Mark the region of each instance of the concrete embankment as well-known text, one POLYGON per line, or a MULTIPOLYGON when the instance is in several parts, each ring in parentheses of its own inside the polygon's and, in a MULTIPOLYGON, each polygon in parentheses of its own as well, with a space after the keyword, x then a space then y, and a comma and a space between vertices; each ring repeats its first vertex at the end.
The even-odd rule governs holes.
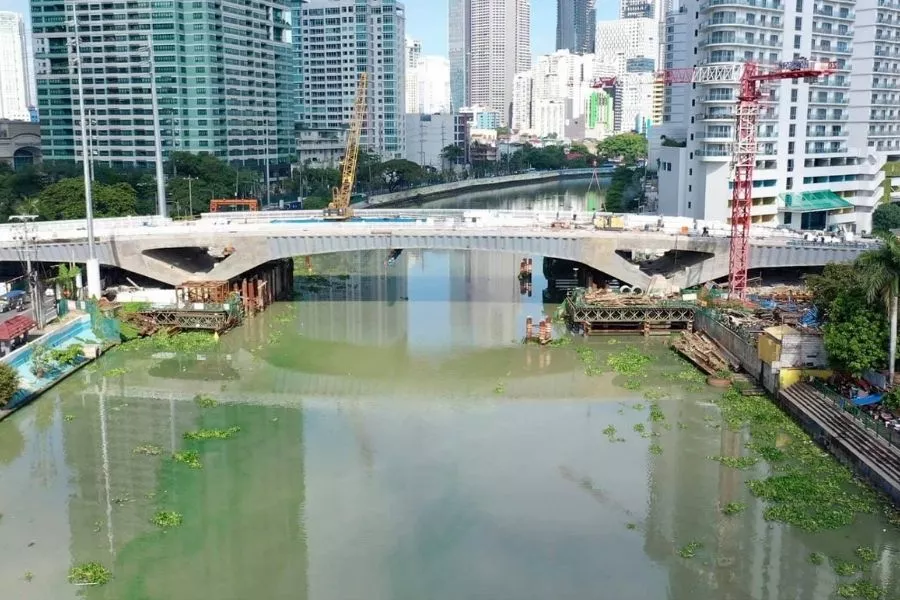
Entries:
MULTIPOLYGON (((593 174, 593 169, 572 169, 556 171, 549 171, 531 172, 512 175, 471 179, 429 186, 425 186, 397 192, 372 196, 368 199, 367 206, 378 207, 433 200, 462 193, 499 189, 543 183, 550 183, 568 179, 590 178, 593 174)), ((612 169, 599 167, 598 172, 599 177, 607 177, 611 175, 612 169)))

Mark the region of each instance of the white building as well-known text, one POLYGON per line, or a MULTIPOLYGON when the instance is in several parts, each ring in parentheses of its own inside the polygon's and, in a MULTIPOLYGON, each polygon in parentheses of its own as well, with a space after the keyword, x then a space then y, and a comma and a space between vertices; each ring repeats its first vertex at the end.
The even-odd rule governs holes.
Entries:
POLYGON ((405 5, 389 0, 308 0, 302 7, 302 22, 300 28, 300 69, 303 74, 301 126, 306 129, 328 130, 348 126, 352 116, 360 69, 366 69, 368 76, 367 99, 367 116, 363 128, 362 146, 379 154, 384 160, 404 157, 405 77, 405 5))
POLYGON ((420 112, 419 83, 419 65, 422 49, 421 42, 408 37, 405 37, 405 108, 407 113, 413 113, 420 112))
POLYGON ((469 39, 468 68, 469 104, 492 108, 501 115, 501 124, 508 124, 511 117, 514 76, 520 72, 527 71, 531 66, 530 37, 530 0, 469 0, 469 39))
MULTIPOLYGON (((767 87, 767 103, 761 108, 758 130, 759 149, 754 173, 752 219, 755 224, 808 229, 840 228, 871 232, 871 213, 885 190, 885 162, 900 160, 900 5, 896 0, 860 3, 844 0, 781 3, 777 0, 757 0, 755 5, 722 5, 694 0, 682 0, 682 10, 668 13, 665 27, 667 68, 750 60, 768 64, 791 61, 803 56, 813 61, 836 61, 837 73, 813 82, 785 80, 767 87)), ((734 135, 735 85, 718 83, 681 85, 666 90, 663 108, 663 124, 651 134, 651 167, 659 166, 659 211, 666 214, 717 220, 729 219, 731 145, 734 135), (662 136, 685 143, 683 148, 659 145, 662 136)))
POLYGON ((34 103, 32 99, 30 73, 25 34, 25 25, 21 14, 12 12, 0 12, 0 119, 31 121, 31 115, 29 109, 34 103))
POLYGON ((512 132, 526 132, 530 131, 532 126, 533 110, 532 100, 534 76, 532 71, 525 71, 516 75, 514 79, 513 94, 513 102, 511 122, 510 127, 512 132))
POLYGON ((442 114, 407 114, 405 126, 406 138, 406 154, 405 158, 422 166, 428 166, 440 170, 449 166, 445 164, 442 155, 443 149, 451 144, 463 148, 468 148, 468 116, 457 113, 444 113, 442 114))
POLYGON ((297 150, 298 160, 305 166, 317 168, 338 168, 346 148, 347 129, 340 128, 327 130, 316 130, 300 129, 297 133, 297 150))
POLYGON ((614 67, 617 80, 615 110, 615 133, 635 130, 643 131, 642 124, 653 119, 653 75, 658 68, 660 51, 659 34, 659 22, 655 18, 637 17, 598 23, 596 39, 597 55, 614 67))
POLYGON ((450 83, 450 64, 448 59, 442 56, 424 56, 419 59, 416 71, 418 80, 418 111, 408 110, 408 112, 419 112, 424 114, 447 113, 451 112, 450 83))

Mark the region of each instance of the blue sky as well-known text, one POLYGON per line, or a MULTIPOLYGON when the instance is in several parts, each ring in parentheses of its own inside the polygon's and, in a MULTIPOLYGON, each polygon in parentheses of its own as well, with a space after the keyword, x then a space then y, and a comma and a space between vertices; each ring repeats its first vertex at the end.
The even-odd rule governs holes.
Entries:
MULTIPOLYGON (((422 41, 424 54, 447 55, 447 36, 448 4, 447 0, 405 0, 407 21, 406 26, 407 35, 422 41)), ((532 41, 532 56, 552 53, 555 48, 556 0, 531 0, 532 12, 531 19, 532 41)), ((618 3, 602 0, 597 3, 598 20, 616 19, 618 3)), ((28 13, 29 0, 2 0, 2 9, 28 13)))

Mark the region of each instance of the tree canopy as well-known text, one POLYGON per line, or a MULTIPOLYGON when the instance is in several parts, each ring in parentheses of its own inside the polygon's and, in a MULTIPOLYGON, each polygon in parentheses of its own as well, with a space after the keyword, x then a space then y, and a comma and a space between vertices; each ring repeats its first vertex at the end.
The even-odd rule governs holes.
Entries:
POLYGON ((637 160, 646 158, 648 151, 647 138, 640 134, 631 132, 611 136, 601 141, 598 145, 598 153, 608 159, 620 159, 626 164, 634 164, 637 160))
MULTIPOLYGON (((67 178, 45 187, 37 195, 35 205, 39 217, 48 220, 84 219, 86 211, 83 179, 67 178)), ((94 214, 98 217, 132 216, 137 214, 137 193, 128 183, 118 183, 110 185, 95 182, 92 191, 94 214)))
POLYGON ((900 229, 900 205, 892 203, 880 204, 873 213, 872 220, 872 226, 873 232, 888 232, 895 229, 900 229))
POLYGON ((883 367, 887 358, 887 346, 889 338, 888 326, 883 312, 865 301, 863 295, 849 291, 838 295, 829 308, 829 317, 824 326, 824 344, 828 354, 830 363, 837 369, 859 376, 869 370, 883 367))

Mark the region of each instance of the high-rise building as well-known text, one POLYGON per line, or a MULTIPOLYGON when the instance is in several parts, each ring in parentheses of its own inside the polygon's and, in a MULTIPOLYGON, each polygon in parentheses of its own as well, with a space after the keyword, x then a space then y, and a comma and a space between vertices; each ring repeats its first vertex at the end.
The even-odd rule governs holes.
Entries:
POLYGON ((0 119, 31 121, 30 108, 33 103, 31 96, 31 83, 24 22, 21 14, 12 12, 0 12, 0 119))
POLYGON ((662 11, 659 7, 661 0, 620 0, 620 19, 649 18, 657 19, 662 11))
POLYGON ((32 19, 39 108, 45 160, 80 160, 79 130, 81 117, 77 74, 80 68, 84 89, 84 105, 90 119, 95 160, 107 165, 148 167, 154 159, 153 111, 151 97, 151 42, 153 75, 157 89, 163 156, 175 151, 206 152, 228 161, 246 165, 261 165, 267 160, 287 164, 294 149, 290 26, 286 17, 290 9, 289 0, 260 0, 251 4, 232 0, 197 5, 166 0, 151 3, 107 4, 74 4, 65 0, 32 0, 32 19))
POLYGON ((449 0, 448 41, 448 53, 450 73, 451 103, 451 110, 456 111, 469 104, 469 72, 471 52, 471 10, 473 0, 449 0))
POLYGON ((450 73, 448 59, 441 56, 425 56, 420 58, 417 67, 419 112, 424 114, 447 113, 451 111, 450 73))
MULTIPOLYGON (((511 113, 514 74, 530 69, 531 64, 530 43, 530 0, 468 0, 467 8, 461 12, 469 15, 468 23, 450 23, 451 31, 458 27, 468 28, 467 34, 461 36, 469 42, 466 60, 468 69, 468 104, 489 107, 500 113, 502 125, 509 124, 511 113)), ((453 82, 454 62, 451 54, 451 82, 453 82)), ((455 5, 457 0, 451 0, 451 11, 455 5)))
POLYGON ((614 104, 615 123, 614 128, 617 133, 635 130, 643 132, 653 117, 653 89, 659 54, 659 25, 653 18, 625 18, 617 20, 597 23, 596 54, 615 67, 614 75, 617 79, 614 104))
POLYGON ((348 126, 352 116, 360 72, 368 73, 366 116, 361 142, 362 146, 382 156, 384 160, 404 157, 404 120, 406 96, 405 17, 404 5, 394 0, 308 0, 301 9, 301 37, 296 43, 303 76, 303 93, 301 99, 301 127, 308 129, 333 129, 348 126))
MULTIPOLYGON (((885 194, 886 164, 900 159, 900 36, 897 32, 900 6, 896 0, 860 4, 849 0, 825 0, 816 3, 767 0, 731 7, 694 0, 683 0, 684 10, 668 13, 665 25, 667 48, 664 59, 666 69, 752 60, 766 65, 805 59, 812 61, 835 61, 837 72, 814 81, 785 80, 766 87, 758 122, 758 150, 752 192, 752 223, 760 225, 781 225, 801 229, 839 228, 871 232, 871 212, 885 194)), ((662 125, 651 135, 651 167, 659 166, 659 209, 662 213, 725 221, 730 218, 730 168, 737 86, 723 81, 671 86, 664 95, 662 125), (661 135, 677 143, 657 144, 661 135)))
POLYGON ((557 0, 557 15, 556 50, 564 49, 576 54, 593 54, 595 50, 596 20, 595 0, 557 0))
POLYGON ((405 37, 405 109, 406 113, 420 113, 419 86, 419 74, 418 70, 422 49, 421 42, 408 37, 405 37))

